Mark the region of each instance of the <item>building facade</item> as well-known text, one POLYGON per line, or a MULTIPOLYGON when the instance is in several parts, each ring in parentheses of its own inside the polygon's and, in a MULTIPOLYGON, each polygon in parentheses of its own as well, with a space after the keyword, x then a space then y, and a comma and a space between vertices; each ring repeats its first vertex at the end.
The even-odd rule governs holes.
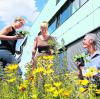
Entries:
MULTIPOLYGON (((69 68, 73 70, 74 69, 76 69, 75 65, 73 61, 73 56, 78 53, 78 54, 82 52, 83 51, 82 44, 82 39, 86 33, 92 32, 97 34, 97 38, 98 40, 97 44, 97 48, 100 49, 100 24, 99 20, 100 16, 100 0, 48 0, 47 4, 46 5, 33 25, 31 31, 33 34, 33 39, 37 36, 40 31, 40 25, 42 21, 48 21, 49 23, 49 31, 50 35, 51 35, 57 38, 58 43, 61 44, 63 39, 64 43, 65 48, 66 46, 66 55, 68 63, 69 68)), ((63 56, 63 52, 60 56, 62 57, 63 56)))

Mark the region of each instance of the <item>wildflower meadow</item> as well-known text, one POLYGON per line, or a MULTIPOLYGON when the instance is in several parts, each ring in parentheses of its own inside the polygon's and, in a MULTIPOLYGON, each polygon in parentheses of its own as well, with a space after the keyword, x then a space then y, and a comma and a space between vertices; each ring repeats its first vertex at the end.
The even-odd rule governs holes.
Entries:
MULTIPOLYGON (((5 68, 4 69, 3 71, 2 66, 0 66, 0 99, 100 99, 100 78, 95 78, 96 80, 93 79, 93 74, 97 73, 96 72, 100 73, 100 71, 96 70, 93 66, 93 68, 89 68, 87 73, 85 73, 85 75, 86 79, 80 81, 77 75, 77 70, 69 71, 67 65, 67 60, 65 54, 64 56, 61 61, 58 51, 56 49, 56 53, 53 55, 51 55, 41 56, 36 59, 36 65, 32 64, 31 62, 27 64, 26 69, 27 72, 25 76, 26 79, 22 79, 21 75, 18 74, 18 64, 11 64, 5 68)), ((62 53, 66 54, 64 52, 62 53)))
POLYGON ((33 67, 30 63, 27 65, 27 69, 26 78, 24 81, 22 78, 17 72, 18 68, 18 65, 16 64, 12 64, 6 67, 2 73, 0 70, 0 99, 99 99, 100 97, 100 90, 97 85, 96 83, 91 82, 93 71, 94 72, 96 71, 92 68, 90 68, 90 69, 86 76, 91 78, 91 79, 89 79, 79 80, 77 76, 77 71, 68 72, 63 65, 63 67, 60 67, 59 61, 59 57, 58 55, 56 56, 53 55, 49 56, 43 56, 39 57, 37 61, 37 66, 39 67, 33 67))

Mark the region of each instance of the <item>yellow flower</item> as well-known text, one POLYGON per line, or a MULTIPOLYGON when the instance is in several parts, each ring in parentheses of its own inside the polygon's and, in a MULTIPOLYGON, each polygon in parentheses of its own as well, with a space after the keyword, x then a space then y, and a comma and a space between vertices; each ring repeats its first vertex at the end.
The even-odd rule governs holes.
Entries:
POLYGON ((54 98, 55 97, 59 96, 59 94, 57 90, 56 89, 53 93, 54 98))
POLYGON ((64 75, 67 77, 70 75, 67 73, 64 75))
POLYGON ((52 69, 47 69, 49 70, 45 70, 44 73, 46 74, 50 74, 54 72, 52 69))
POLYGON ((62 95, 65 96, 70 96, 71 92, 72 91, 65 90, 62 95))
POLYGON ((96 74, 97 74, 97 69, 94 67, 89 67, 91 68, 87 68, 87 72, 88 71, 85 75, 87 77, 91 77, 96 74))
POLYGON ((93 87, 91 88, 96 88, 98 86, 95 84, 90 85, 93 87))
POLYGON ((53 55, 49 55, 47 56, 43 56, 43 59, 47 59, 50 60, 54 59, 54 56, 53 55))
POLYGON ((44 67, 38 67, 38 68, 33 70, 33 74, 40 73, 38 72, 43 72, 45 70, 44 67))
POLYGON ((81 84, 82 82, 82 80, 80 80, 76 81, 77 84, 81 84))
POLYGON ((62 82, 55 82, 54 85, 56 87, 60 87, 62 84, 62 82))
POLYGON ((14 78, 7 80, 8 83, 12 83, 17 80, 16 79, 16 78, 14 78))
POLYGON ((12 77, 14 75, 11 73, 6 75, 9 77, 12 77))
POLYGON ((49 87, 51 88, 47 89, 48 92, 52 92, 55 91, 56 88, 54 87, 49 87))
POLYGON ((51 87, 53 85, 49 84, 45 84, 44 87, 51 87))
POLYGON ((25 91, 27 87, 27 85, 25 84, 20 84, 19 89, 21 91, 25 91))
POLYGON ((28 80, 24 80, 24 82, 23 83, 27 85, 28 84, 28 80))
POLYGON ((86 80, 78 80, 78 84, 85 85, 86 85, 90 82, 89 81, 85 79, 86 80))
POLYGON ((11 64, 7 66, 6 65, 5 71, 9 71, 10 72, 14 71, 18 69, 18 64, 11 64))
POLYGON ((82 85, 86 85, 90 82, 88 80, 82 80, 82 85))
POLYGON ((82 94, 82 92, 86 91, 86 89, 82 87, 81 86, 79 90, 82 94))
POLYGON ((59 88, 61 89, 55 90, 53 92, 53 96, 55 97, 59 96, 63 93, 64 89, 63 88, 59 88))
POLYGON ((97 94, 100 94, 100 89, 97 89, 95 90, 97 94))
POLYGON ((59 88, 58 91, 59 94, 63 93, 64 89, 63 88, 59 88))
POLYGON ((48 59, 48 56, 43 56, 43 59, 48 59))
POLYGON ((93 73, 97 73, 97 69, 95 67, 91 67, 90 66, 89 71, 93 73))
POLYGON ((44 70, 44 68, 42 67, 38 67, 36 71, 39 72, 43 72, 44 70))
POLYGON ((84 75, 87 77, 92 77, 94 75, 90 72, 89 72, 84 75))
POLYGON ((35 95, 32 95, 32 98, 34 99, 38 99, 37 96, 37 94, 33 94, 35 95))
MULTIPOLYGON (((29 75, 28 79, 31 80, 35 79, 34 78, 34 76, 33 75, 29 75)), ((34 71, 33 70, 33 72, 34 72, 34 71)))
POLYGON ((53 65, 53 63, 49 63, 51 64, 48 64, 48 69, 50 69, 53 65))

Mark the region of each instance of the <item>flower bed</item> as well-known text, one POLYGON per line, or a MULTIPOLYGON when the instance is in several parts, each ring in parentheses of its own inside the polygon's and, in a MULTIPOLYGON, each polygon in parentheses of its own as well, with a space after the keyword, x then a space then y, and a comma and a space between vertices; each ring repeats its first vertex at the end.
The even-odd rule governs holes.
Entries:
MULTIPOLYGON (((95 98, 99 99, 100 97, 100 90, 96 83, 92 81, 92 77, 89 79, 79 80, 77 76, 77 71, 70 72, 65 69, 67 66, 67 64, 65 64, 65 67, 60 67, 59 60, 58 56, 42 56, 37 59, 38 60, 37 67, 33 67, 31 64, 28 64, 27 69, 26 79, 24 81, 17 73, 18 65, 16 64, 9 65, 9 66, 5 68, 3 73, 0 77, 0 99, 97 99, 95 98)), ((90 69, 90 73, 94 72, 90 69)), ((89 76, 88 73, 87 76, 89 76)))

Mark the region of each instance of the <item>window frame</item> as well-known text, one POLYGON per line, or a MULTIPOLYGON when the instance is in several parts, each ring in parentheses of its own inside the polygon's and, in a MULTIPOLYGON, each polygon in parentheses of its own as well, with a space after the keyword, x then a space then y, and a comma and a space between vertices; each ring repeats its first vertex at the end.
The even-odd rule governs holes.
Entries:
POLYGON ((60 1, 61 0, 56 0, 56 6, 60 1))
MULTIPOLYGON (((82 5, 81 2, 83 0, 79 0, 79 7, 74 13, 72 12, 73 13, 69 12, 71 13, 69 17, 64 20, 65 21, 61 23, 60 20, 60 15, 62 12, 63 11, 66 9, 66 3, 67 5, 67 9, 69 6, 73 6, 72 5, 75 0, 67 0, 65 3, 57 12, 53 17, 54 18, 50 19, 48 29, 50 25, 54 22, 53 19, 57 20, 56 21, 56 29, 53 30, 50 34, 51 34, 59 27, 67 20, 75 13, 86 3, 90 0, 86 0, 82 5)), ((61 0, 58 0, 58 3, 57 0, 56 1, 57 5, 60 1, 61 0)))

